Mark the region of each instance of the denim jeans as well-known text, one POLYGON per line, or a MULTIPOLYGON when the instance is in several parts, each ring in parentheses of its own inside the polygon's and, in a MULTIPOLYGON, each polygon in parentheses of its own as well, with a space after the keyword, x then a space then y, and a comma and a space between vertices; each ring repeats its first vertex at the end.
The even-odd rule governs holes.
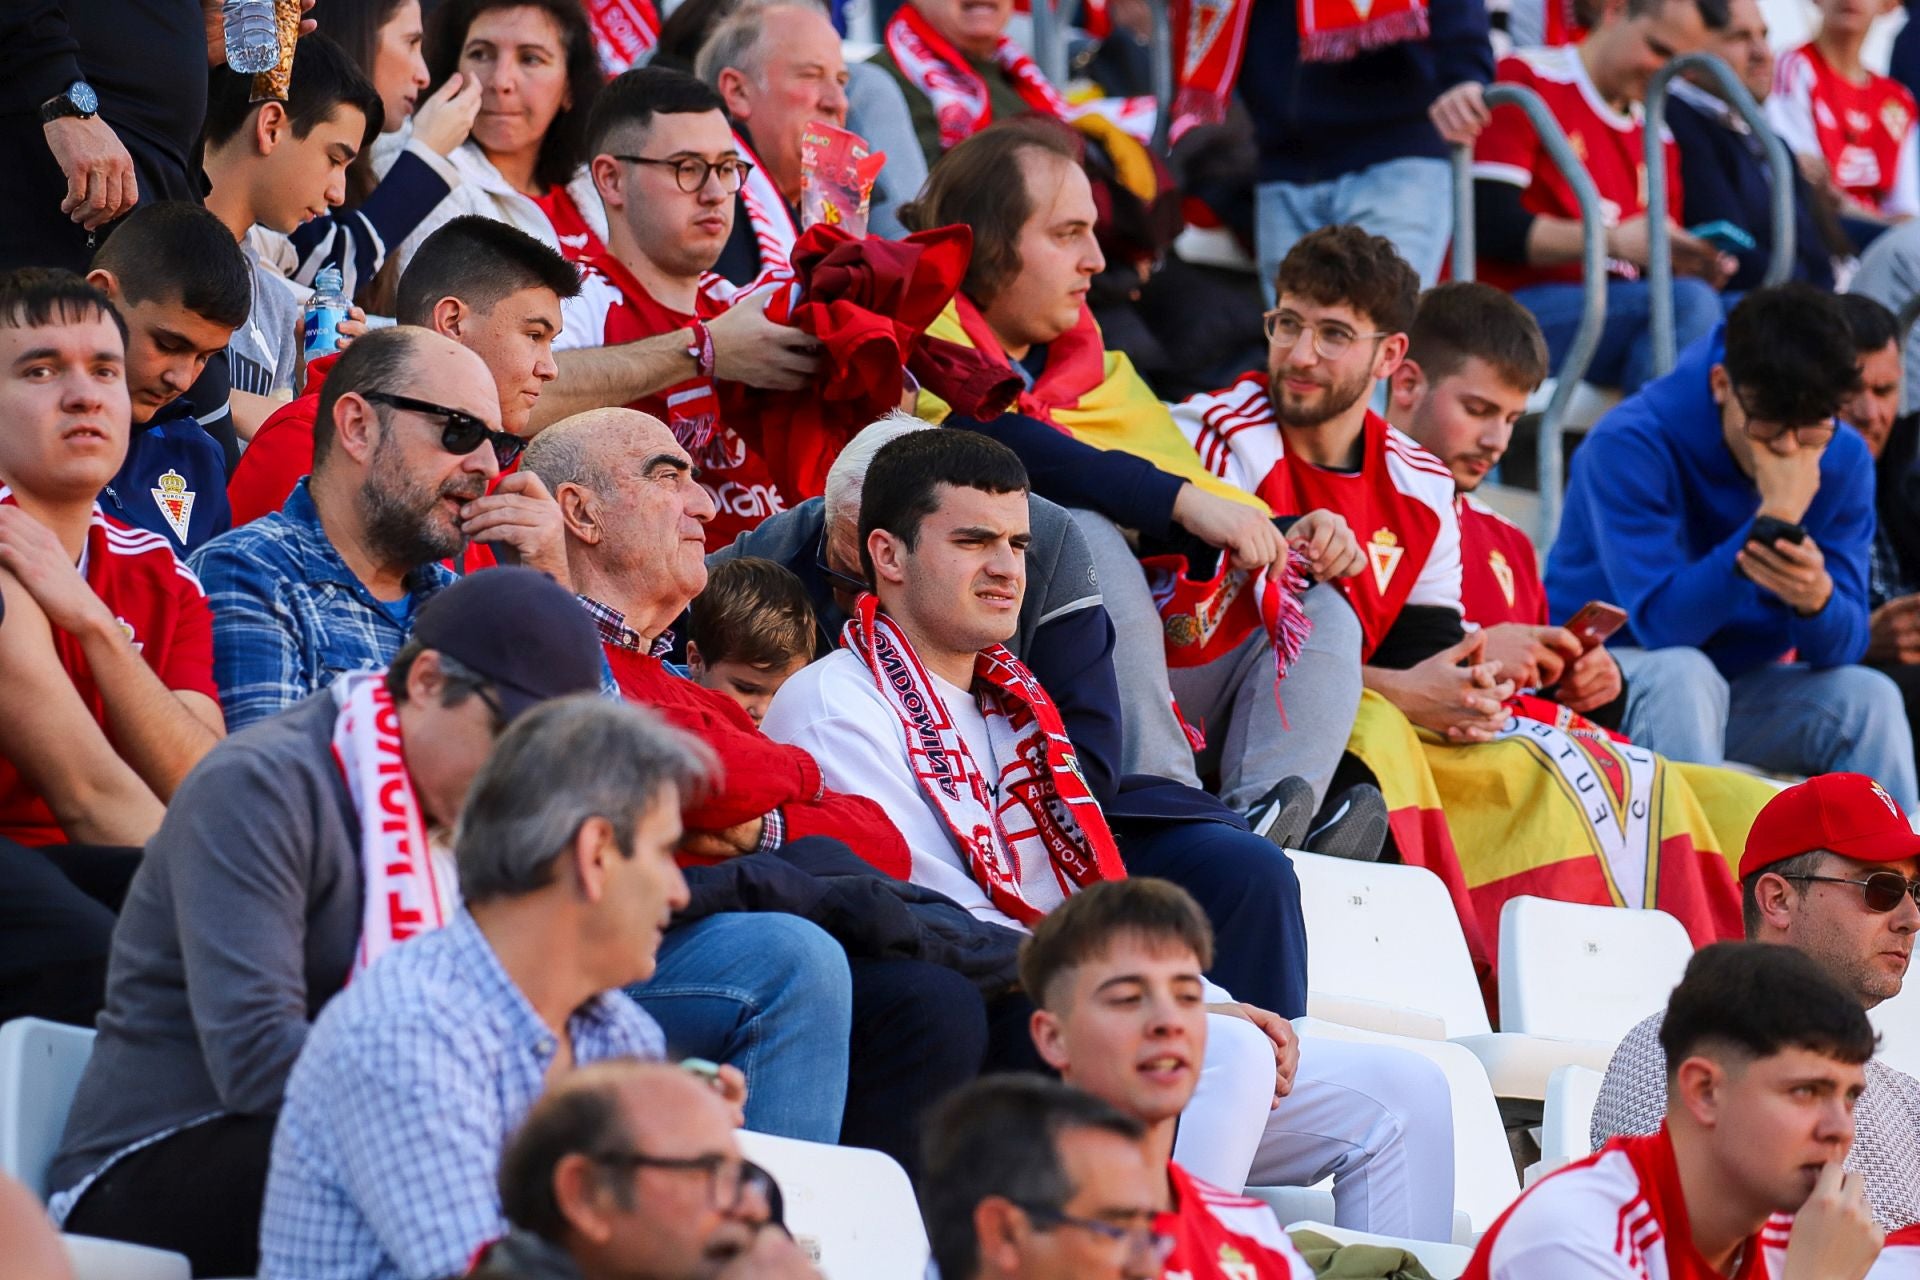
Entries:
POLYGON ((628 992, 662 1026, 671 1056, 700 1057, 736 1066, 747 1078, 746 1125, 755 1131, 828 1144, 838 1139, 846 1094, 852 1001, 848 963, 840 944, 816 925, 793 915, 757 913, 721 913, 670 930, 661 944, 654 978, 628 992))
MULTIPOLYGON (((1609 279, 1607 286, 1606 315, 1601 337, 1583 380, 1631 394, 1652 377, 1651 290, 1646 282, 1609 279)), ((1548 344, 1551 368, 1557 374, 1568 351, 1581 316, 1584 290, 1580 284, 1554 283, 1515 289, 1513 296, 1534 315, 1548 344)), ((1676 353, 1712 330, 1723 316, 1720 295, 1699 279, 1680 277, 1673 280, 1676 353)))
POLYGON ((1914 745, 1900 689, 1883 673, 1858 665, 1815 670, 1802 663, 1771 664, 1728 681, 1700 649, 1676 647, 1653 650, 1612 648, 1629 688, 1623 728, 1636 743, 1672 758, 1714 765, 1730 759, 1775 771, 1807 775, 1837 771, 1861 772, 1876 779, 1909 813, 1920 803, 1920 784, 1916 783, 1914 745))
POLYGON ((1278 265, 1296 241, 1322 226, 1351 223, 1391 241, 1419 275, 1423 289, 1436 283, 1452 233, 1451 170, 1447 160, 1428 157, 1403 157, 1319 183, 1268 182, 1256 186, 1256 236, 1261 285, 1269 306, 1274 304, 1274 283, 1278 265))

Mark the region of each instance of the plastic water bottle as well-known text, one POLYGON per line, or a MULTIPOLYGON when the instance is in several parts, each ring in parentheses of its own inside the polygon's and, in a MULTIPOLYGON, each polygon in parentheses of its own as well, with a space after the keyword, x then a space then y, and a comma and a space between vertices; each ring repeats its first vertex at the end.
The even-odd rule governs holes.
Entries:
POLYGON ((305 356, 309 360, 334 353, 337 345, 339 322, 347 316, 351 303, 344 293, 343 276, 339 267, 326 266, 316 274, 314 291, 304 309, 305 356))
POLYGON ((255 74, 273 70, 278 65, 281 55, 274 0, 225 0, 222 9, 226 63, 231 70, 244 74, 255 74))

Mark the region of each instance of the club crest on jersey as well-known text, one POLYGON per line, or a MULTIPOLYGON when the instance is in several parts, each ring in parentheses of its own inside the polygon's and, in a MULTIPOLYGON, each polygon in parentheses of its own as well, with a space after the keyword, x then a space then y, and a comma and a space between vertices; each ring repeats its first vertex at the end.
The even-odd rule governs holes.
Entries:
POLYGON ((1882 125, 1893 138, 1903 140, 1910 121, 1904 105, 1894 100, 1889 100, 1882 105, 1880 112, 1882 125))
POLYGON ((1488 564, 1507 604, 1511 608, 1515 603, 1515 577, 1511 566, 1504 554, 1497 548, 1488 552, 1488 564))
POLYGON ((172 468, 158 478, 157 486, 149 490, 167 523, 183 545, 188 541, 191 514, 196 497, 195 492, 187 488, 187 480, 172 468))
POLYGON ((1391 530, 1383 527, 1375 531, 1366 547, 1368 561, 1379 593, 1384 596, 1405 552, 1397 535, 1391 530))
POLYGON ((142 652, 144 645, 138 638, 134 626, 123 617, 116 615, 115 620, 132 648, 136 654, 142 652))
POLYGON ((1218 1251, 1217 1262, 1220 1273, 1228 1280, 1258 1280, 1258 1266, 1247 1260, 1244 1254, 1233 1245, 1223 1243, 1218 1251))

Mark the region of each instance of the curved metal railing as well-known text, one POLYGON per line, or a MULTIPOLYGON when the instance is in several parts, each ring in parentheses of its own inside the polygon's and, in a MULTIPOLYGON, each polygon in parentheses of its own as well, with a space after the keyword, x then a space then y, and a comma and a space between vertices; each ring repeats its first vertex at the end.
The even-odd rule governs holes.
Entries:
MULTIPOLYGON (((1606 270, 1603 215, 1597 189, 1558 123, 1536 91, 1520 85, 1496 82, 1484 91, 1488 108, 1509 104, 1520 108, 1572 189, 1581 211, 1583 301, 1581 318, 1558 373, 1557 382, 1540 422, 1538 474, 1540 505, 1535 540, 1543 553, 1553 540, 1560 517, 1565 460, 1561 427, 1569 402, 1591 362, 1606 319, 1606 270)), ((1471 151, 1466 145, 1452 148, 1454 209, 1452 278, 1471 281, 1475 271, 1474 202, 1471 151)))

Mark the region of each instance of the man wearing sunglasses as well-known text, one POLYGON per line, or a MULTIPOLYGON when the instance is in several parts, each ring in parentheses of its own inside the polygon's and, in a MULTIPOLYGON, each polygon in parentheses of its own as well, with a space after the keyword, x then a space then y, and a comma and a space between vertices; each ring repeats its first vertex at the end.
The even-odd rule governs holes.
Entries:
MULTIPOLYGON (((1866 776, 1842 773, 1819 776, 1782 791, 1760 812, 1740 862, 1746 937, 1796 948, 1814 958, 1832 979, 1869 1009, 1898 994, 1909 967, 1920 918, 1920 839, 1888 793, 1866 776)), ((1867 1086, 1855 1112, 1855 1138, 1845 1168, 1865 1176, 1867 1195, 1878 1222, 1889 1231, 1920 1222, 1920 1082, 1876 1058, 1865 1065, 1867 1086)), ((1591 1124, 1595 1147, 1613 1136, 1651 1133, 1659 1128, 1667 1107, 1666 1065, 1658 1038, 1661 1015, 1655 1013, 1627 1034, 1610 1063, 1591 1124)))
POLYGON ((1869 643, 1868 560, 1875 529, 1873 463, 1858 433, 1835 428, 1835 416, 1860 385, 1854 342, 1836 299, 1804 284, 1752 291, 1713 334, 1683 352, 1673 371, 1607 413, 1573 457, 1563 520, 1544 572, 1552 620, 1564 622, 1590 600, 1612 600, 1630 614, 1611 647, 1629 687, 1623 727, 1634 742, 1672 758, 1710 764, 1729 759, 1796 775, 1851 770, 1873 776, 1909 811, 1919 802, 1913 743, 1899 690, 1885 674, 1860 665, 1869 643))
POLYGON ((517 458, 524 440, 500 429, 501 414, 495 384, 482 357, 449 338, 417 327, 398 326, 366 335, 341 355, 323 387, 315 416, 313 475, 296 486, 283 508, 214 540, 191 557, 214 606, 215 673, 231 729, 273 715, 348 672, 387 665, 408 636, 415 610, 454 577, 441 561, 461 553, 470 539, 498 539, 527 565, 567 582, 557 510, 535 476, 519 477, 516 494, 487 494, 490 483, 517 458))

